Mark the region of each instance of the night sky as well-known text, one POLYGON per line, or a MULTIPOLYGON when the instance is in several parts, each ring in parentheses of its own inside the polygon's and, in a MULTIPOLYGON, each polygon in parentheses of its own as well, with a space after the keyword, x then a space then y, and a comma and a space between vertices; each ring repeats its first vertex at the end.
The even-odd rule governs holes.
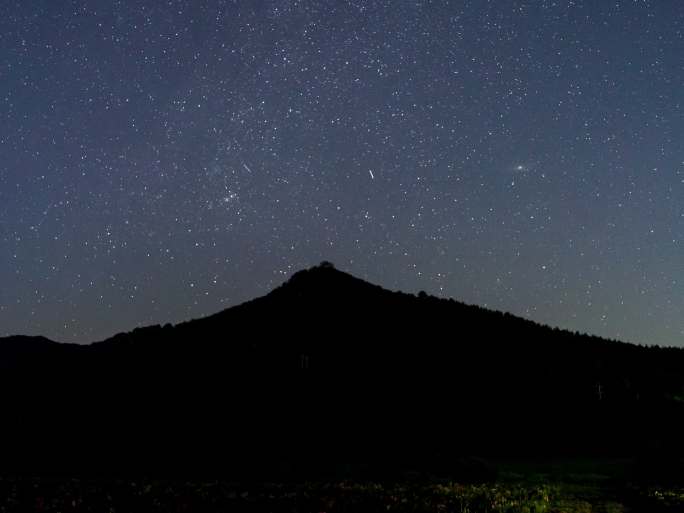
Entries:
POLYGON ((338 268, 391 289, 434 294, 517 314, 546 324, 643 344, 684 345, 684 4, 680 0, 430 1, 314 0, 220 1, 4 0, 0 6, 0 334, 39 334, 64 342, 90 342, 142 325, 181 321, 207 315, 268 292, 298 270, 329 259, 338 268))

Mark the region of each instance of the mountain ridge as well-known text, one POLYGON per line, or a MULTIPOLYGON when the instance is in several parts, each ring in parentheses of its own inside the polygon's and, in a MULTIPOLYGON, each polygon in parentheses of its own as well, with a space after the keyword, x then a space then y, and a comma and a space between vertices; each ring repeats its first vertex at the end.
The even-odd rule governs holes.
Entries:
MULTIPOLYGON (((390 294, 401 295, 407 298, 419 298, 456 304, 462 307, 484 311, 497 315, 511 318, 518 321, 526 322, 538 327, 574 335, 586 336, 606 342, 632 345, 639 347, 651 347, 665 349, 684 350, 677 346, 661 346, 654 344, 644 344, 604 337, 557 326, 553 326, 507 312, 477 305, 465 303, 452 298, 441 298, 427 294, 422 291, 416 294, 402 291, 393 291, 364 280, 344 271, 337 269, 332 263, 325 261, 315 266, 297 271, 285 281, 264 295, 204 316, 174 323, 156 324, 139 326, 128 331, 121 331, 103 339, 79 344, 57 341, 41 335, 31 336, 18 334, 0 337, 0 343, 18 343, 22 342, 39 345, 49 342, 69 346, 77 345, 82 346, 87 346, 104 343, 109 343, 131 334, 163 326, 173 328, 211 319, 216 319, 231 315, 231 311, 238 309, 251 308, 266 300, 277 298, 287 294, 291 288, 301 288, 301 284, 306 284, 310 289, 317 290, 334 284, 344 283, 347 287, 352 284, 358 287, 357 291, 366 292, 380 292, 386 296, 390 294)), ((299 290, 300 296, 303 291, 299 290)))
POLYGON ((0 386, 6 419, 0 426, 1 468, 39 468, 57 471, 111 468, 125 472, 135 467, 157 471, 207 468, 240 470, 251 460, 256 466, 274 461, 424 459, 433 460, 461 454, 639 454, 656 447, 668 454, 684 455, 680 433, 684 428, 684 352, 677 348, 643 347, 544 326, 522 318, 447 299, 389 291, 324 264, 297 273, 270 293, 212 315, 177 324, 147 326, 87 345, 63 344, 43 339, 15 338, 0 345, 0 386), (31 350, 11 352, 29 339, 31 350))

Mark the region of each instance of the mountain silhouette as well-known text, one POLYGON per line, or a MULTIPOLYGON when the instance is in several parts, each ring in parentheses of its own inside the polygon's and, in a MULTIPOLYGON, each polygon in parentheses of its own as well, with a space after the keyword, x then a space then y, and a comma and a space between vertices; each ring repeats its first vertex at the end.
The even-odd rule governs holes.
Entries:
POLYGON ((0 339, 0 386, 3 391, 0 470, 35 472, 219 472, 228 474, 270 469, 295 463, 314 466, 345 462, 382 462, 383 466, 422 461, 436 468, 465 455, 606 455, 681 454, 684 419, 684 350, 672 348, 643 347, 546 327, 521 318, 446 299, 388 291, 324 264, 297 273, 269 294, 207 317, 178 324, 140 328, 88 345, 62 344, 40 337, 11 337, 0 339))

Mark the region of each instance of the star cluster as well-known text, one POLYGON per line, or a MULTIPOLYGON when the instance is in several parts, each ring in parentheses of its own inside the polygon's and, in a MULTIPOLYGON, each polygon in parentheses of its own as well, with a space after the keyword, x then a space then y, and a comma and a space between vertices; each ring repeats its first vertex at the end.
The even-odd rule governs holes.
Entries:
POLYGON ((174 322, 205 315, 265 293, 299 269, 329 259, 339 268, 389 288, 452 297, 573 330, 647 344, 684 345, 684 288, 682 238, 684 231, 684 92, 684 7, 676 0, 403 1, 375 0, 54 1, 4 2, 0 15, 0 334, 42 334, 57 340, 87 342, 144 324, 174 322))

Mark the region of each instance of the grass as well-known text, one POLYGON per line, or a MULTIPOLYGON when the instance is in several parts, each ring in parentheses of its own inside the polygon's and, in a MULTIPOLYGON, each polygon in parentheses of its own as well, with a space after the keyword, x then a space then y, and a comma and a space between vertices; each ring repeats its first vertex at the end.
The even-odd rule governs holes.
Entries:
POLYGON ((85 479, 10 477, 0 478, 0 512, 28 511, 95 512, 101 513, 210 512, 243 511, 258 513, 338 513, 367 512, 426 513, 430 512, 461 513, 665 513, 684 511, 684 487, 637 486, 624 480, 625 463, 618 460, 607 461, 575 460, 560 462, 496 462, 500 477, 496 482, 484 484, 464 484, 445 479, 419 479, 388 482, 342 480, 245 484, 215 480, 85 479))

